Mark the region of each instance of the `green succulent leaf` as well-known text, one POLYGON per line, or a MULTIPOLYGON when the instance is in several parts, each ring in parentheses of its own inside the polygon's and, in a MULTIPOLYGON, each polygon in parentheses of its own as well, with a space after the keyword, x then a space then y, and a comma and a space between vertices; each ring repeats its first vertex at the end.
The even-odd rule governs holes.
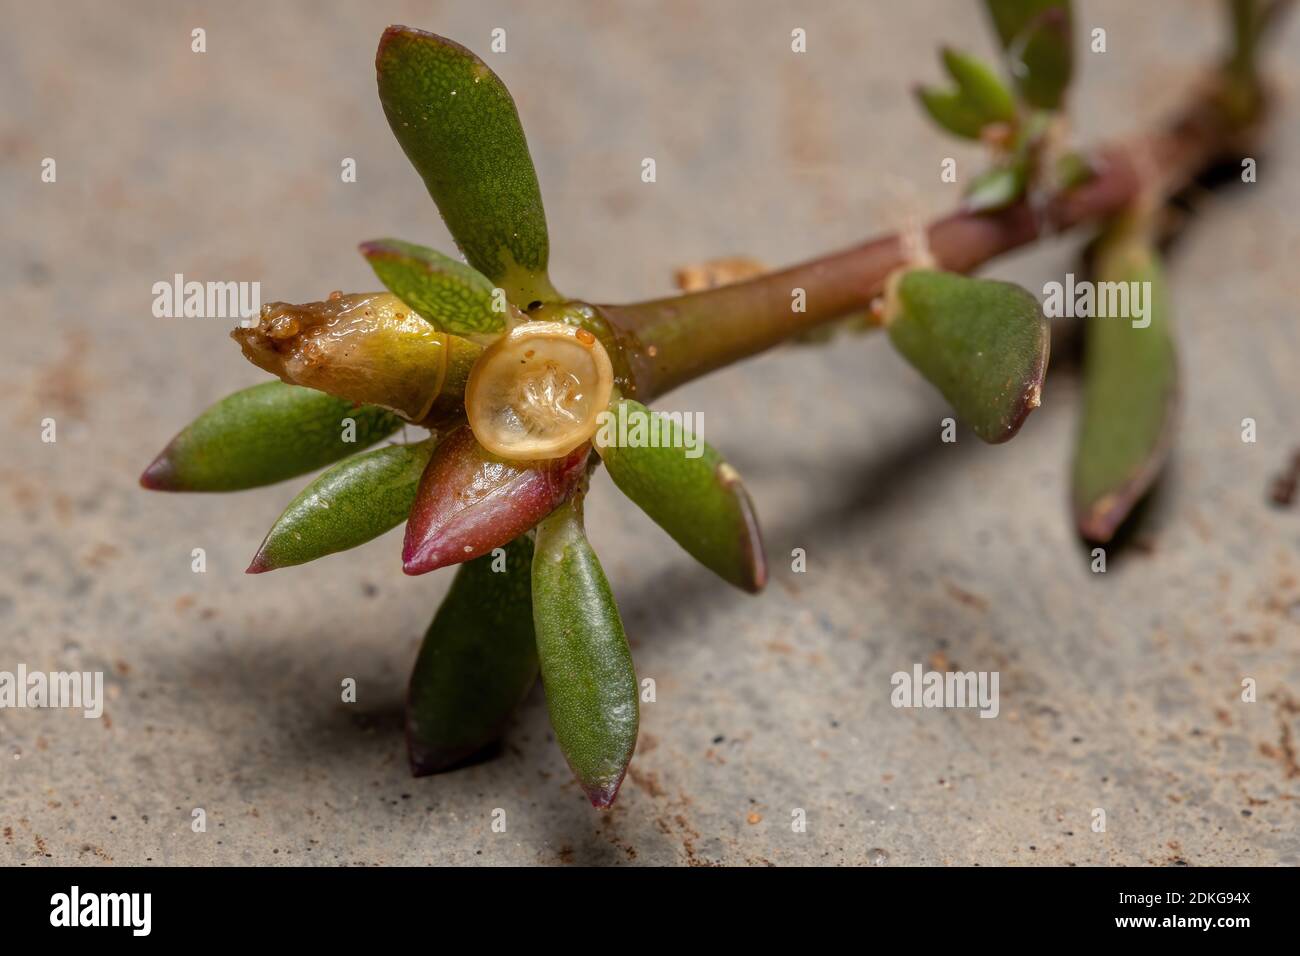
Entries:
POLYGON ((505 328, 505 308, 495 308, 494 285, 478 271, 426 247, 394 239, 384 239, 361 243, 360 250, 384 285, 421 316, 440 330, 463 335, 498 333, 505 328))
POLYGON ((534 634, 531 589, 532 542, 527 535, 517 538, 496 555, 488 554, 461 565, 425 636, 410 680, 406 713, 408 755, 413 775, 420 776, 453 768, 498 739, 512 715, 536 680, 538 672, 537 646, 534 634))
POLYGON ((957 136, 978 141, 985 124, 984 116, 958 92, 936 89, 931 87, 919 86, 916 90, 916 94, 922 105, 930 116, 940 127, 957 136))
POLYGON ((1075 450, 1072 496, 1077 526, 1081 535, 1089 541, 1108 542, 1158 476, 1168 456, 1176 425, 1179 388, 1176 349, 1159 256, 1144 237, 1114 231, 1099 242, 1093 262, 1097 289, 1107 288, 1102 283, 1150 283, 1136 288, 1149 290, 1144 316, 1129 302, 1128 315, 1087 318, 1082 419, 1075 450))
POLYGON ((945 396, 959 416, 984 440, 995 444, 1012 438, 1039 401, 1049 352, 1049 328, 1036 297, 1011 283, 972 278, 933 270, 910 270, 892 281, 885 313, 890 339, 899 352, 945 396))
POLYGON ((998 123, 1012 124, 1016 118, 1015 98, 993 70, 977 58, 950 48, 945 48, 942 57, 945 68, 956 83, 956 89, 945 90, 921 86, 915 90, 924 108, 938 125, 957 136, 978 140, 986 126, 998 123))
POLYGON ((972 182, 967 192, 964 203, 967 210, 974 212, 987 212, 1004 208, 1018 201, 1024 194, 1027 183, 1027 176, 1024 164, 1020 162, 1014 162, 1010 164, 991 168, 978 175, 972 182))
POLYGON ((559 299, 547 276, 549 246, 545 216, 538 182, 513 99, 499 77, 473 52, 441 36, 401 26, 390 26, 381 37, 376 60, 379 96, 393 133, 425 183, 456 242, 470 264, 507 293, 508 298, 524 309, 533 302, 559 299))
POLYGON ((766 562, 756 516, 739 474, 723 460, 715 449, 690 435, 681 424, 625 398, 611 406, 609 419, 596 434, 594 443, 616 486, 695 558, 725 580, 742 589, 756 593, 766 585, 766 562), (653 443, 648 437, 654 433, 660 437, 653 443))
POLYGON ((638 688, 630 651, 610 587, 583 530, 581 496, 576 494, 539 525, 532 571, 533 616, 542 675, 551 721, 558 742, 577 779, 593 805, 602 808, 613 804, 635 747, 639 720, 638 688))
POLYGON ((962 98, 983 117, 986 124, 995 122, 1012 123, 1016 118, 1016 105, 1014 96, 994 70, 978 58, 951 48, 945 48, 941 54, 945 68, 956 83, 962 98))
POLYGON ((170 442, 139 478, 141 485, 152 490, 205 492, 241 490, 271 484, 315 470, 369 446, 395 432, 404 423, 397 415, 377 407, 356 405, 316 390, 272 381, 236 392, 207 409, 170 442))
POLYGON ((407 520, 422 475, 437 442, 432 438, 409 444, 397 444, 352 456, 326 471, 299 494, 271 528, 248 569, 248 573, 259 573, 304 563, 366 543, 407 520))
POLYGON ((1069 0, 984 0, 1002 45, 1012 79, 1025 102, 1040 109, 1060 110, 1070 82, 1073 64, 1072 47, 1072 7, 1069 0))

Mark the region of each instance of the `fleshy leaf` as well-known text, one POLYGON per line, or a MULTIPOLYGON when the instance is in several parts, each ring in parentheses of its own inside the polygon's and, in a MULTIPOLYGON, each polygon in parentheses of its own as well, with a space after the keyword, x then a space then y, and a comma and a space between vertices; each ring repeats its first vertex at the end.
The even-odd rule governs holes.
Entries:
POLYGON ((473 52, 441 36, 401 26, 390 26, 381 37, 376 59, 379 96, 393 133, 428 188, 456 242, 470 265, 506 291, 508 298, 524 309, 534 301, 554 301, 558 297, 547 276, 549 249, 545 216, 538 182, 513 99, 499 77, 473 52))
POLYGON ((152 490, 205 492, 241 490, 271 484, 315 470, 366 447, 395 432, 403 423, 397 415, 373 406, 359 406, 312 389, 272 381, 236 392, 207 409, 170 442, 139 478, 141 485, 152 490))
POLYGON ((452 768, 495 741, 536 680, 538 672, 537 644, 534 634, 531 589, 532 542, 526 534, 505 545, 503 556, 488 554, 461 565, 424 638, 409 684, 406 714, 408 755, 413 775, 421 776, 452 768))
POLYGON ((1099 243, 1093 265, 1099 290, 1103 283, 1150 283, 1136 288, 1148 290, 1145 314, 1140 316, 1130 301, 1127 315, 1087 318, 1082 420, 1075 453, 1072 496, 1079 534, 1090 541, 1107 542, 1158 477, 1172 443, 1177 417, 1178 391, 1177 360, 1166 293, 1157 253, 1139 236, 1117 234, 1099 243))
POLYGON ((272 527, 247 570, 253 574, 304 563, 363 544, 404 522, 413 504, 420 478, 434 449, 435 438, 415 443, 393 445, 350 457, 326 471, 299 494, 272 527))
POLYGON ((890 338, 897 350, 943 394, 957 413, 983 440, 997 444, 1014 436, 1029 413, 1038 406, 1049 352, 1049 328, 1036 297, 1018 286, 1004 282, 972 278, 944 272, 917 269, 893 279, 885 312, 890 338))
POLYGON ((1069 0, 984 0, 1003 47, 1012 78, 1023 99, 1032 106, 1042 109, 1059 110, 1070 81, 1072 70, 1072 8, 1069 0))
POLYGON ((361 243, 360 250, 385 286, 425 319, 440 329, 459 334, 488 334, 502 331, 505 326, 505 312, 494 310, 493 284, 476 270, 426 247, 393 239, 384 239, 361 243))
POLYGON ((982 116, 985 124, 996 122, 1011 123, 1016 119, 1016 104, 1012 94, 993 69, 976 57, 951 48, 945 48, 942 53, 944 66, 957 85, 959 91, 965 101, 982 116))
POLYGON ((590 447, 588 443, 561 459, 533 463, 509 461, 491 455, 479 445, 468 426, 461 426, 444 438, 425 470, 408 521, 403 550, 404 571, 408 574, 420 574, 480 556, 530 530, 573 491, 583 474, 590 447))
POLYGON ((766 584, 767 568, 757 520, 747 493, 737 472, 710 446, 688 434, 680 424, 626 398, 612 405, 607 421, 596 434, 594 443, 616 486, 698 561, 735 586, 757 594, 766 584))
POLYGON ((635 747, 639 721, 638 688, 630 650, 610 587, 582 526, 581 496, 577 494, 539 525, 532 571, 533 613, 541 671, 552 725, 563 754, 594 807, 605 808, 613 804, 635 747))
POLYGON ((933 120, 942 128, 960 137, 971 139, 978 139, 985 124, 983 116, 967 102, 959 92, 941 90, 929 87, 919 86, 916 90, 916 95, 933 120))
POLYGON ((946 47, 942 57, 945 68, 956 84, 956 89, 942 90, 929 87, 918 87, 916 92, 924 107, 937 124, 955 135, 970 139, 980 139, 985 128, 993 124, 1012 124, 1017 117, 1014 97, 993 70, 974 57, 946 47))

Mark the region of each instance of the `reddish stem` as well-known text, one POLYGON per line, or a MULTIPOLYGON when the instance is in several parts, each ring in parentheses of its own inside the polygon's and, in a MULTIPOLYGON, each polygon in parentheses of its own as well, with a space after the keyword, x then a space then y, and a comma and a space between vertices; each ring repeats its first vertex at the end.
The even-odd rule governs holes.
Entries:
MULTIPOLYGON (((653 398, 697 377, 781 343, 809 329, 870 306, 890 273, 905 264, 903 239, 897 234, 880 237, 846 250, 748 280, 696 293, 627 305, 607 305, 599 308, 621 339, 642 401, 653 398), (806 311, 792 310, 796 288, 804 290, 806 311)), ((1036 209, 1026 200, 994 213, 957 212, 927 227, 930 252, 940 267, 966 273, 996 256, 1032 242, 1045 234, 1108 218, 1144 194, 1163 198, 1186 186, 1197 173, 1227 153, 1259 115, 1244 125, 1227 106, 1220 85, 1206 90, 1195 105, 1162 133, 1098 152, 1091 158, 1095 174, 1085 184, 1049 197, 1036 209)))

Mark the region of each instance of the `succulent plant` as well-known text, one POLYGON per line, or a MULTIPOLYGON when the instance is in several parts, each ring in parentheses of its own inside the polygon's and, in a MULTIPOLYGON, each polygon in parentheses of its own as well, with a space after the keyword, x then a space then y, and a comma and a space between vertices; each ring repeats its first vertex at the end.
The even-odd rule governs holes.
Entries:
MULTIPOLYGON (((269 484, 331 466, 299 493, 273 525, 247 568, 251 574, 286 568, 360 545, 406 521, 402 566, 410 576, 460 565, 420 649, 409 687, 407 725, 411 768, 418 775, 452 769, 496 739, 540 673, 558 744, 593 805, 612 804, 636 745, 640 689, 616 602, 582 524, 590 473, 603 464, 616 486, 699 562, 735 587, 757 593, 768 579, 758 520, 740 477, 718 452, 685 434, 682 424, 647 407, 674 387, 759 351, 827 327, 887 328, 889 340, 985 442, 1010 440, 1040 400, 1049 351, 1049 326, 1035 296, 1016 286, 961 274, 1051 228, 1102 224, 1095 267, 1105 277, 1156 279, 1154 208, 1248 122, 1239 109, 1252 74, 1240 55, 1229 60, 1233 97, 1208 98, 1196 138, 1179 127, 1149 149, 1178 149, 1177 168, 1152 179, 1123 149, 1089 155, 1059 150, 1060 115, 1072 69, 1070 5, 1062 0, 988 0, 1010 78, 958 50, 942 53, 953 87, 918 91, 924 108, 943 129, 989 145, 993 159, 959 211, 918 236, 886 237, 822 259, 679 296, 631 305, 597 305, 558 292, 548 276, 549 238, 541 193, 515 105, 501 79, 470 50, 434 34, 395 25, 383 32, 376 59, 379 98, 395 136, 427 187, 465 261, 410 242, 382 238, 359 247, 386 291, 329 295, 319 303, 264 305, 255 326, 232 332, 248 360, 279 379, 231 395, 198 416, 146 469, 140 483, 158 491, 231 491, 269 484), (428 437, 365 451, 406 425, 428 429, 428 437)), ((1177 386, 1172 331, 1162 291, 1151 329, 1100 322, 1087 338, 1088 390, 1075 474, 1077 525, 1090 537, 1107 540, 1154 480, 1169 444, 1177 386)))

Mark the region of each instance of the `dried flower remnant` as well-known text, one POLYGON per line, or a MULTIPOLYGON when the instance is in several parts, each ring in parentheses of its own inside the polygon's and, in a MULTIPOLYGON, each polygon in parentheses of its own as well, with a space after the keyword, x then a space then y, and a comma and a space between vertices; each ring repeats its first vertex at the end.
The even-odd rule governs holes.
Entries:
POLYGON ((762 263, 754 258, 742 256, 733 256, 712 259, 698 263, 694 263, 678 268, 673 275, 677 288, 685 292, 694 292, 730 284, 761 275, 770 270, 762 263))
POLYGON ((452 416, 458 409, 468 371, 482 348, 466 339, 441 332, 392 294, 387 292, 344 295, 336 293, 325 301, 296 305, 276 301, 263 306, 257 327, 239 328, 231 333, 249 361, 287 383, 311 387, 351 401, 388 408, 412 423, 433 424, 452 416))

